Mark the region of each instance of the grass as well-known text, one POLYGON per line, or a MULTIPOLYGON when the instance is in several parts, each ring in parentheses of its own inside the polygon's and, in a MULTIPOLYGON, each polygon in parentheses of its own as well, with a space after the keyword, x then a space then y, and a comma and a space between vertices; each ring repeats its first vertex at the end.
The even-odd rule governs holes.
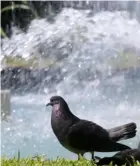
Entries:
POLYGON ((93 162, 89 161, 85 159, 75 160, 76 161, 62 159, 58 158, 55 160, 48 160, 42 161, 44 160, 40 157, 35 157, 37 158, 20 158, 22 159, 14 158, 10 159, 2 158, 2 166, 93 166, 93 162))
MULTIPOLYGON (((26 158, 20 158, 19 155, 16 159, 16 157, 9 159, 5 157, 2 157, 1 160, 1 166, 96 166, 96 165, 93 161, 89 160, 86 159, 81 157, 80 160, 67 160, 62 158, 58 158, 55 160, 45 159, 42 157, 37 156, 33 158, 30 157, 26 158)), ((140 166, 140 163, 136 162, 135 162, 134 166, 140 166)), ((112 166, 112 164, 109 165, 112 166)))

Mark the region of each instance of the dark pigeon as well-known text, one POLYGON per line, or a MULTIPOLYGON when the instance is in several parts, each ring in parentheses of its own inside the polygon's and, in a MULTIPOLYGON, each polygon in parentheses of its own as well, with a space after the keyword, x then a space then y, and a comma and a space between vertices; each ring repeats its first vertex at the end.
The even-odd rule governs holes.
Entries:
POLYGON ((80 154, 82 155, 87 152, 91 152, 92 154, 92 159, 94 156, 94 151, 101 152, 110 152, 121 151, 127 149, 131 149, 131 148, 125 145, 118 143, 114 142, 121 139, 125 139, 130 138, 135 136, 136 132, 136 125, 135 123, 131 123, 126 125, 120 126, 117 128, 107 130, 96 124, 90 121, 84 120, 81 119, 75 116, 70 110, 67 103, 66 102, 62 97, 58 96, 54 96, 50 98, 50 103, 47 104, 47 106, 52 105, 51 124, 52 128, 54 132, 54 133, 61 144, 63 146, 67 149, 79 155, 80 154))
POLYGON ((134 158, 135 160, 140 162, 140 150, 138 149, 127 149, 125 150, 124 150, 115 154, 114 156, 110 157, 105 157, 101 159, 98 160, 100 161, 95 164, 100 165, 108 165, 112 162, 113 165, 121 166, 126 164, 126 166, 130 166, 134 165, 134 158))

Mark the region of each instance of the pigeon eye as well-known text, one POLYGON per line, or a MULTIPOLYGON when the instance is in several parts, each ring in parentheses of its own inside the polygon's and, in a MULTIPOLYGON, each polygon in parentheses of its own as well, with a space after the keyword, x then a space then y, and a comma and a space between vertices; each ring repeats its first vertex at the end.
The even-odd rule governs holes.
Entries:
POLYGON ((51 102, 54 102, 56 100, 52 99, 51 102))

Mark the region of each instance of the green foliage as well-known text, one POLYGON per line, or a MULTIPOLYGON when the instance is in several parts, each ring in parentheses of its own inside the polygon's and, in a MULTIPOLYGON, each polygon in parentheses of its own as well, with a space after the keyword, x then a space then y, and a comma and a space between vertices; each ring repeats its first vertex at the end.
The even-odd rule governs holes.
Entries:
POLYGON ((9 11, 10 9, 10 11, 18 8, 19 9, 31 10, 30 9, 27 5, 9 5, 11 6, 7 6, 1 9, 1 13, 6 12, 4 11, 9 11))
POLYGON ((5 56, 3 60, 2 59, 2 64, 6 66, 7 67, 26 67, 24 68, 28 67, 26 68, 30 67, 33 67, 37 65, 37 58, 35 57, 33 57, 27 60, 20 56, 13 57, 11 56, 5 56))
MULTIPOLYGON (((24 158, 20 158, 20 153, 18 153, 18 157, 16 159, 16 157, 9 159, 5 157, 2 157, 1 160, 1 165, 4 166, 96 166, 96 165, 93 161, 89 160, 85 160, 87 159, 81 157, 79 160, 68 160, 61 158, 57 158, 56 160, 52 160, 42 157, 37 156, 33 157, 24 158)), ((134 166, 140 166, 140 163, 136 162, 135 162, 134 166)), ((109 165, 112 166, 112 164, 109 165)))
MULTIPOLYGON (((0 14, 3 14, 1 13, 11 11, 17 9, 30 10, 36 19, 37 18, 39 17, 37 13, 34 9, 30 8, 28 4, 28 1, 25 0, 21 2, 24 3, 19 5, 20 4, 16 4, 12 3, 12 5, 7 6, 1 9, 0 14)), ((7 37, 7 36, 3 29, 2 28, 1 26, 0 31, 1 35, 3 38, 7 37)))
POLYGON ((0 31, 0 33, 3 38, 6 38, 7 36, 5 32, 3 30, 1 26, 0 31))
POLYGON ((44 159, 43 157, 39 157, 37 156, 33 158, 27 157, 29 158, 15 158, 15 157, 11 159, 7 159, 6 157, 2 157, 1 162, 2 162, 2 166, 92 166, 95 164, 91 161, 87 160, 83 158, 82 158, 79 160, 67 160, 58 158, 55 160, 44 159))
POLYGON ((1 65, 6 68, 7 67, 16 67, 31 68, 35 68, 37 69, 51 67, 56 67, 62 64, 60 63, 62 62, 57 61, 59 60, 54 60, 50 58, 45 58, 34 56, 30 57, 27 59, 28 58, 24 58, 21 56, 14 56, 16 57, 8 56, 4 56, 4 58, 2 60, 1 65))
POLYGON ((106 61, 107 64, 113 68, 111 69, 127 69, 135 67, 140 67, 140 56, 138 55, 134 52, 123 52, 117 55, 119 56, 116 57, 109 57, 106 61))
MULTIPOLYGON (((1 63, 3 65, 1 66, 10 67, 20 67, 31 68, 29 67, 36 68, 43 68, 52 67, 61 66, 61 59, 60 61, 49 58, 33 56, 27 59, 28 58, 23 58, 23 57, 19 55, 20 56, 4 56, 4 57, 1 63)), ((116 57, 110 57, 107 59, 105 59, 103 63, 104 63, 112 67, 112 69, 119 69, 121 70, 126 69, 130 69, 134 67, 140 67, 140 56, 132 52, 123 53, 123 52, 116 57)))

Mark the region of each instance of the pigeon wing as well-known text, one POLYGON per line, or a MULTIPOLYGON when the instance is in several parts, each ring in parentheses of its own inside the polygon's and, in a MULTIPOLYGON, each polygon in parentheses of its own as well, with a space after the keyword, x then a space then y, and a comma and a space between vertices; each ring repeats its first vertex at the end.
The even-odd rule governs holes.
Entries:
POLYGON ((105 144, 109 142, 109 136, 107 131, 98 125, 92 122, 83 120, 81 120, 74 124, 69 128, 68 135, 67 134, 69 144, 74 148, 82 150, 90 150, 92 151, 93 149, 101 151, 104 146, 106 146, 105 144))

